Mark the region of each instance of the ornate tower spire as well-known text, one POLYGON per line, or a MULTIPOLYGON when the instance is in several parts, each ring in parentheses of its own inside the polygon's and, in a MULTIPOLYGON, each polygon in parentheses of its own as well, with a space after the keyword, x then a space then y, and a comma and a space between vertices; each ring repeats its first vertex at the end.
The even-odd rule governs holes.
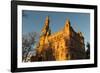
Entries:
POLYGON ((70 33, 70 23, 69 19, 66 19, 65 26, 64 25, 64 30, 66 34, 67 37, 69 37, 70 33))
POLYGON ((70 21, 71 20, 67 19, 65 25, 65 27, 70 26, 70 21))
POLYGON ((47 16, 42 30, 41 33, 41 35, 46 35, 47 33, 47 31, 48 33, 50 29, 49 28, 49 16, 47 16))
POLYGON ((70 20, 68 19, 67 18, 65 24, 64 28, 65 30, 69 30, 70 26, 70 20))
POLYGON ((49 16, 47 16, 45 22, 45 26, 49 26, 49 16))

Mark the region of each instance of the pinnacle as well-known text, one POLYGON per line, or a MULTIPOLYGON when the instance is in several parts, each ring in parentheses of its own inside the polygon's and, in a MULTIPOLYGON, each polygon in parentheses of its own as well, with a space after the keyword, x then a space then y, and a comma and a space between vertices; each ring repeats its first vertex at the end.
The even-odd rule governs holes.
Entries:
POLYGON ((49 20, 49 16, 46 16, 46 20, 49 20))
POLYGON ((70 24, 70 21, 67 17, 66 24, 70 24))

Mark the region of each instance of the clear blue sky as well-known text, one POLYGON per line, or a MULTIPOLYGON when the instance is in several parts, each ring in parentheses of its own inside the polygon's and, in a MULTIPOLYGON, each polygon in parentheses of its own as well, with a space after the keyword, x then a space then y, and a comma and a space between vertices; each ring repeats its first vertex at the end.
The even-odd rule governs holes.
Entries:
POLYGON ((84 35, 85 40, 86 42, 84 43, 89 42, 90 42, 90 14, 88 13, 78 13, 64 12, 53 12, 41 11, 37 11, 23 10, 22 14, 23 12, 22 19, 22 31, 23 35, 25 33, 31 32, 35 32, 40 33, 41 30, 44 24, 46 17, 47 16, 49 16, 50 20, 50 27, 52 32, 60 31, 58 30, 61 28, 63 28, 67 18, 70 20, 71 24, 71 25, 76 32, 78 31, 78 29, 74 27, 74 24, 78 25, 77 26, 84 35))

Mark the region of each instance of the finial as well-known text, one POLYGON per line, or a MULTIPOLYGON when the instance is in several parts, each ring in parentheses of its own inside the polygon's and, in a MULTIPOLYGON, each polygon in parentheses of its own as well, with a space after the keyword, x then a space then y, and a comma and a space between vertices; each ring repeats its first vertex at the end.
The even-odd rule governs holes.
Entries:
POLYGON ((71 26, 70 25, 70 21, 67 17, 67 19, 65 23, 65 27, 71 26))
POLYGON ((46 20, 49 20, 49 16, 48 17, 47 15, 46 20))
POLYGON ((67 17, 66 24, 70 24, 70 21, 67 17))

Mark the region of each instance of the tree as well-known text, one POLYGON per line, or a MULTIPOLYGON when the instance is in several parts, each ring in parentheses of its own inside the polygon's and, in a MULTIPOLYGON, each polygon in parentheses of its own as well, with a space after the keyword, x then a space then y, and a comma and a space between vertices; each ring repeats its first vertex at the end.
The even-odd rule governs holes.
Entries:
POLYGON ((36 42, 37 33, 35 32, 29 32, 31 33, 23 34, 22 37, 22 60, 26 62, 27 57, 30 50, 33 49, 32 45, 33 47, 36 42))
POLYGON ((90 43, 88 41, 87 44, 86 56, 87 59, 90 59, 90 43))

